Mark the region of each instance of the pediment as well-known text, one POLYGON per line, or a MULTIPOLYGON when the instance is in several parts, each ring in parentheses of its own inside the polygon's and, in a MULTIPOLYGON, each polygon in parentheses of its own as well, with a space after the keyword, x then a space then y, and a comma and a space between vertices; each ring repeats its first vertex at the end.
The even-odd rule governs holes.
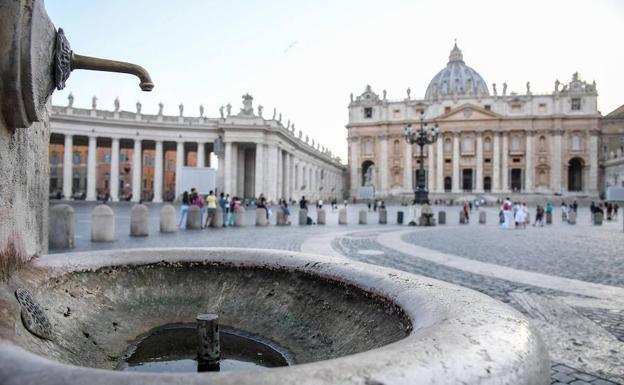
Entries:
POLYGON ((464 104, 460 106, 452 109, 436 118, 437 121, 454 121, 477 120, 488 120, 499 119, 503 116, 475 105, 469 104, 464 104))

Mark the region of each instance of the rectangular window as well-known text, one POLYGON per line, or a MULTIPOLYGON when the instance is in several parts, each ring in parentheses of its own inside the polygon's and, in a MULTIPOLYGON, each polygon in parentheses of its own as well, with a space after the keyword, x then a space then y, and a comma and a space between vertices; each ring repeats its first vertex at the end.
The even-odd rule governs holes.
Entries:
POLYGON ((370 119, 368 118, 372 118, 373 112, 373 111, 372 107, 367 107, 365 108, 364 109, 364 117, 370 119))
POLYGON ((451 163, 451 159, 445 159, 445 163, 450 164, 451 163))
POLYGON ((399 109, 395 109, 394 111, 393 109, 393 117, 396 118, 401 118, 401 111, 399 109))
POLYGON ((511 112, 514 113, 520 113, 522 108, 523 107, 519 104, 512 104, 511 107, 511 112))
POLYGON ((582 110, 581 109, 581 99, 579 98, 572 98, 571 101, 571 110, 576 111, 582 110))
POLYGON ((514 163, 520 163, 521 159, 520 161, 520 158, 513 158, 512 161, 514 163))
POLYGON ((444 108, 444 112, 447 113, 451 111, 451 107, 448 106, 444 108))
POLYGON ((488 111, 491 111, 491 105, 484 105, 484 109, 488 111))
POLYGON ((489 158, 487 158, 483 161, 486 163, 491 163, 491 159, 489 158))
POLYGON ((547 104, 541 103, 538 107, 538 111, 541 113, 543 113, 547 112, 546 105, 547 104))

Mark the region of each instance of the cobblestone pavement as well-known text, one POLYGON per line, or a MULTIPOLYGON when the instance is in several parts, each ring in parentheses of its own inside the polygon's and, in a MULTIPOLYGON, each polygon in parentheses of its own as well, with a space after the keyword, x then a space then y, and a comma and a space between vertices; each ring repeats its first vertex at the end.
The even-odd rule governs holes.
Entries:
MULTIPOLYGON (((418 257, 417 253, 400 252, 391 245, 381 244, 378 238, 382 235, 412 229, 401 240, 427 249, 501 266, 617 287, 624 287, 624 236, 621 223, 608 222, 601 226, 590 225, 588 215, 580 210, 577 226, 563 224, 558 217, 552 226, 522 230, 500 230, 495 220, 496 210, 487 208, 488 224, 478 225, 474 213, 470 225, 457 225, 459 207, 446 208, 448 225, 431 228, 413 228, 395 225, 337 225, 337 213, 328 212, 327 226, 254 227, 211 229, 200 231, 180 231, 174 234, 158 234, 158 213, 160 205, 150 205, 150 236, 142 238, 128 237, 130 204, 115 204, 117 241, 110 243, 90 243, 90 214, 94 204, 80 202, 72 204, 76 212, 76 250, 170 246, 220 246, 266 248, 325 252, 342 255, 356 260, 390 267, 442 280, 476 290, 505 302, 533 320, 551 349, 552 368, 551 384, 624 384, 624 304, 605 299, 532 285, 471 272, 437 263, 418 257)), ((349 206, 349 219, 352 224, 362 206, 349 206)), ((396 213, 402 207, 390 207, 388 217, 389 223, 395 223, 396 213)), ((251 209, 247 214, 247 223, 252 223, 255 214, 251 209)), ((377 223, 376 213, 369 213, 369 223, 377 223)), ((297 212, 294 208, 291 220, 296 223, 297 212)), ((312 209, 310 216, 316 219, 312 209)))

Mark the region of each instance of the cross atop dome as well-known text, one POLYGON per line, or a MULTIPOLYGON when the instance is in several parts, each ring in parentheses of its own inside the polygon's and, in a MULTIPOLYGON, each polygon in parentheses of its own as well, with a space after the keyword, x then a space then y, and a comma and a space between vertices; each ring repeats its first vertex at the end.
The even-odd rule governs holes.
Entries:
POLYGON ((463 55, 461 51, 458 47, 457 45, 456 38, 455 41, 454 46, 450 54, 449 59, 449 63, 452 62, 463 62, 463 55))

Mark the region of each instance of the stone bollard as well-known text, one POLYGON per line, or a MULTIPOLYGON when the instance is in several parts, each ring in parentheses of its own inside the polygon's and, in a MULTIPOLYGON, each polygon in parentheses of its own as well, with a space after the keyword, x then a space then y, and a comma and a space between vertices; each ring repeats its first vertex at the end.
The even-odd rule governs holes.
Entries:
POLYGON ((131 208, 130 223, 130 236, 148 236, 149 230, 149 213, 148 209, 145 205, 141 204, 136 204, 131 208))
POLYGON ((546 224, 548 225, 552 224, 552 213, 546 213, 546 224))
POLYGON ((235 210, 234 221, 234 225, 237 227, 241 227, 245 225, 245 208, 242 206, 235 210))
POLYGON ((177 231, 176 215, 176 211, 174 207, 169 204, 164 204, 160 211, 160 233, 173 233, 177 231))
POLYGON ((320 225, 325 225, 326 223, 326 213, 324 209, 318 209, 317 212, 317 224, 320 225))
POLYGON ((380 209, 379 212, 379 224, 387 224, 387 210, 385 209, 380 209))
POLYGON ((266 210, 262 208, 256 208, 255 212, 256 220, 256 226, 266 226, 268 225, 268 221, 266 215, 266 210))
POLYGON ((211 224, 211 227, 216 228, 222 228, 223 226, 223 210, 218 204, 216 210, 215 218, 211 224))
POLYGON ((603 223, 604 216, 603 213, 599 212, 597 212, 593 214, 593 224, 596 225, 602 225, 603 223))
POLYGON ((280 208, 278 208, 276 214, 276 224, 280 226, 285 226, 290 225, 290 221, 289 220, 282 209, 280 208))
POLYGON ((467 224, 467 221, 466 216, 463 210, 462 209, 459 213, 459 224, 467 224))
POLYGON ((568 224, 573 225, 577 224, 576 223, 576 212, 572 211, 571 210, 568 214, 568 224))
POLYGON ((187 217, 186 229, 197 230, 202 229, 202 219, 201 210, 198 206, 194 205, 190 205, 188 210, 187 217))
POLYGON ((364 225, 367 224, 367 211, 365 210, 360 210, 359 213, 358 222, 360 225, 364 225))
POLYGON ((74 235, 75 231, 74 212, 73 208, 66 204, 59 204, 54 206, 50 209, 49 222, 49 247, 53 249, 59 249, 74 248, 74 235))
POLYGON ((480 211, 479 214, 479 224, 486 224, 486 212, 484 211, 480 211))
POLYGON ((347 225, 347 210, 343 208, 339 210, 339 216, 338 221, 339 225, 347 225))
POLYGON ((308 213, 306 209, 302 209, 300 210, 299 211, 299 224, 300 226, 304 226, 307 225, 307 213, 308 213))
POLYGON ((438 214, 438 224, 441 225, 445 225, 446 223, 446 212, 444 211, 439 211, 438 214))
POLYGON ((113 210, 108 206, 103 204, 95 207, 92 212, 91 227, 91 240, 95 242, 109 242, 115 240, 115 223, 113 210))

